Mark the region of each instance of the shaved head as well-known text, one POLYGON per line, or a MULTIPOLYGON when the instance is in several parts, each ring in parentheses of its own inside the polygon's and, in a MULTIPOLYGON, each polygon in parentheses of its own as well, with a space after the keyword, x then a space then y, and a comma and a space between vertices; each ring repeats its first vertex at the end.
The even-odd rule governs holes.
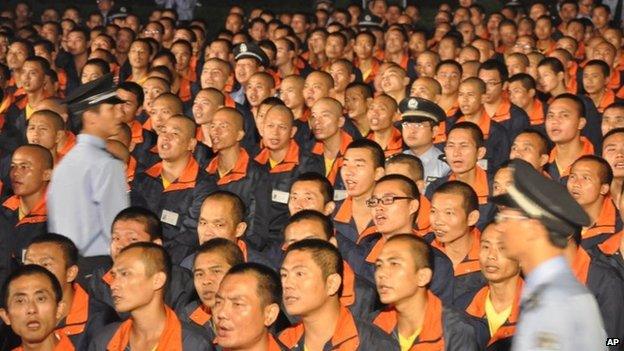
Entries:
POLYGON ((342 114, 343 108, 341 103, 337 100, 333 98, 329 97, 323 97, 318 100, 315 104, 315 105, 322 104, 326 104, 331 110, 334 114, 338 116, 342 116, 342 114))
POLYGON ((181 125, 184 133, 186 137, 191 138, 195 137, 196 129, 196 123, 190 118, 180 114, 176 114, 178 115, 174 115, 168 120, 174 120, 182 122, 181 125))
POLYGON ((271 116, 286 116, 291 125, 293 125, 292 124, 294 120, 294 116, 291 109, 283 105, 275 105, 270 108, 267 112, 266 117, 267 119, 271 119, 271 116))
POLYGON ((244 122, 242 114, 234 108, 228 107, 220 107, 215 113, 213 118, 217 118, 217 116, 226 116, 229 121, 232 122, 233 126, 238 130, 243 130, 244 126, 244 122))
POLYGON ((14 151, 13 155, 19 154, 19 153, 23 154, 25 153, 34 157, 37 162, 42 165, 42 169, 52 169, 54 164, 52 155, 49 150, 39 145, 33 144, 28 144, 19 147, 14 151))

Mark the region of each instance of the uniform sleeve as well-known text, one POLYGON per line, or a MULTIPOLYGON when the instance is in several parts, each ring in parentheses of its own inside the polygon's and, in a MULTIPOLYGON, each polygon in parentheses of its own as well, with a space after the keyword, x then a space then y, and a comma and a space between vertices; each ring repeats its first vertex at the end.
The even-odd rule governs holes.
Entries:
POLYGON ((97 174, 93 174, 94 179, 93 186, 93 201, 98 205, 99 209, 100 222, 107 236, 110 236, 110 229, 116 215, 122 210, 129 207, 129 200, 127 190, 127 185, 124 170, 121 162, 116 160, 111 159, 105 163, 101 169, 97 170, 97 174))

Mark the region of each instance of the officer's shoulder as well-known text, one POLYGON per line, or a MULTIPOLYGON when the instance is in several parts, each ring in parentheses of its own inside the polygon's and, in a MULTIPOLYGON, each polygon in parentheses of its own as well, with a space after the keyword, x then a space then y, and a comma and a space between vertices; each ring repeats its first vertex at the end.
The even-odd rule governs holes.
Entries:
POLYGON ((537 298, 542 300, 555 301, 565 304, 569 302, 565 302, 584 295, 591 295, 588 289, 578 281, 575 277, 571 275, 561 275, 555 276, 551 282, 543 286, 537 293, 537 298))

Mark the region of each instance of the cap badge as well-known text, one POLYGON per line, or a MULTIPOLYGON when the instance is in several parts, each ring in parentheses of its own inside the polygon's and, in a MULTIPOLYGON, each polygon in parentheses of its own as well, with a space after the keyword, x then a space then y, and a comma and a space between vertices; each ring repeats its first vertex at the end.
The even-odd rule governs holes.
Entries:
POLYGON ((407 106, 409 110, 414 110, 418 108, 418 101, 415 99, 410 99, 408 102, 407 106))
POLYGON ((371 16, 370 15, 366 15, 365 17, 365 21, 371 21, 371 16))
POLYGON ((240 45, 240 52, 246 52, 248 50, 246 44, 244 44, 244 43, 240 45))

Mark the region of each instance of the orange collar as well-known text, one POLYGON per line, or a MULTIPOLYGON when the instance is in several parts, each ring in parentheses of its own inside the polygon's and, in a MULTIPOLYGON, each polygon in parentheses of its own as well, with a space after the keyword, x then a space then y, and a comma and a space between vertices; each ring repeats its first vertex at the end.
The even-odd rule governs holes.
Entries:
MULTIPOLYGON (((440 299, 427 290, 427 304, 425 310, 425 315, 421 331, 410 350, 427 351, 444 350, 444 332, 442 318, 442 313, 443 307, 440 299)), ((392 307, 381 312, 374 320, 373 323, 374 324, 389 334, 394 333, 398 322, 398 312, 392 307)))
MULTIPOLYGON (((161 335, 155 351, 182 351, 182 329, 180 321, 175 314, 169 307, 165 306, 166 318, 165 327, 161 335)), ((129 346, 130 336, 132 329, 133 319, 129 318, 121 324, 107 345, 107 351, 124 351, 129 346)))
POLYGON ((621 85, 621 80, 620 71, 616 70, 612 70, 609 80, 607 83, 607 88, 612 89, 612 90, 619 89, 621 85))
POLYGON ((268 337, 268 351, 281 351, 282 349, 281 347, 275 339, 275 337, 271 334, 269 332, 268 337))
POLYGON ((589 266, 591 262, 591 258, 585 249, 579 246, 577 252, 571 265, 572 270, 576 278, 584 285, 586 285, 588 277, 589 270, 589 266))
MULTIPOLYGON (((471 246, 465 258, 458 264, 454 268, 454 273, 455 277, 463 275, 480 271, 479 257, 480 245, 480 237, 481 233, 479 229, 474 228, 467 234, 472 237, 471 246)), ((445 245, 441 243, 437 239, 432 242, 432 246, 440 250, 446 254, 445 245)))
MULTIPOLYGON (((488 342, 488 346, 499 340, 511 337, 515 332, 515 326, 518 320, 520 305, 520 300, 522 289, 524 285, 524 281, 518 276, 514 298, 510 315, 503 325, 494 333, 496 334, 490 336, 490 340, 488 342)), ((477 318, 487 318, 485 308, 486 300, 490 292, 489 284, 487 285, 480 290, 479 290, 466 310, 468 314, 477 318)))
POLYGON ((451 117, 455 115, 458 112, 459 108, 459 103, 457 99, 456 99, 454 103, 450 108, 445 111, 447 117, 451 117))
MULTIPOLYGON (((338 156, 339 156, 343 155, 346 151, 346 149, 348 146, 353 140, 351 136, 343 130, 341 129, 339 133, 340 133, 340 142, 341 140, 338 156)), ((324 151, 324 146, 323 142, 319 141, 317 141, 314 145, 312 151, 312 153, 319 155, 323 155, 324 151)))
POLYGON ((110 286, 112 282, 113 278, 112 275, 111 270, 108 270, 102 277, 102 279, 106 284, 110 286))
MULTIPOLYGON (((218 185, 223 185, 227 184, 231 182, 237 181, 245 177, 247 173, 247 170, 250 159, 248 154, 244 148, 240 148, 239 156, 235 164, 233 169, 231 170, 225 175, 219 178, 217 182, 218 185)), ((218 169, 219 155, 217 154, 210 162, 206 169, 207 173, 219 175, 218 169)))
POLYGON ((539 125, 544 123, 544 115, 543 104, 539 99, 535 98, 534 97, 531 112, 533 112, 529 115, 530 119, 530 124, 533 125, 539 125))
POLYGON ((589 228, 585 228, 582 232, 582 238, 585 239, 593 237, 598 235, 605 234, 613 234, 615 231, 615 226, 617 215, 617 210, 612 200, 611 196, 606 196, 603 201, 602 207, 598 217, 595 223, 589 228))
MULTIPOLYGON (((73 351, 76 349, 75 348, 69 337, 62 333, 55 333, 56 338, 59 340, 58 344, 54 347, 53 351, 73 351)), ((19 345, 19 347, 13 349, 12 351, 24 351, 23 347, 19 345)))
POLYGON ((301 115, 298 119, 299 120, 303 122, 308 123, 308 122, 311 117, 311 109, 304 107, 303 111, 301 115))
POLYGON ((2 114, 6 112, 13 102, 13 95, 7 94, 4 98, 0 104, 0 114, 2 114))
MULTIPOLYGON (((342 203, 339 208, 334 217, 334 221, 346 224, 352 224, 353 216, 353 209, 352 211, 353 203, 353 199, 351 196, 347 196, 342 203)), ((376 228, 374 224, 370 220, 369 224, 365 230, 360 233, 358 237, 358 243, 363 237, 376 233, 376 228)))
MULTIPOLYGON (((47 219, 46 198, 44 195, 25 217, 18 221, 16 227, 26 224, 32 224, 45 222, 47 219)), ((19 196, 13 195, 6 200, 2 205, 12 211, 18 211, 19 207, 21 201, 19 196)))
POLYGON ((606 240, 597 246, 605 254, 610 256, 616 254, 620 249, 621 245, 624 235, 624 231, 621 231, 611 236, 606 240))
POLYGON ((206 305, 205 307, 202 303, 189 315, 189 319, 193 321, 195 323, 201 326, 203 326, 211 320, 212 316, 211 310, 206 305))
POLYGON ((431 226, 429 214, 431 206, 431 204, 427 197, 421 194, 419 198, 419 206, 418 215, 416 221, 416 234, 421 237, 422 237, 431 231, 431 226))
POLYGON ((151 117, 148 116, 147 120, 143 123, 142 128, 150 131, 154 131, 153 129, 151 117))
MULTIPOLYGON (((403 140, 401 132, 395 127, 391 127, 391 133, 389 141, 384 149, 384 153, 387 158, 402 151, 403 149, 403 140)), ((368 134, 367 138, 370 140, 376 141, 375 137, 375 133, 376 132, 372 131, 368 134)))
MULTIPOLYGON (((491 123, 492 119, 489 116, 484 108, 482 108, 482 112, 480 117, 477 123, 476 123, 482 131, 484 138, 486 141, 489 137, 491 127, 491 123)), ((457 122, 461 122, 466 120, 465 116, 461 116, 457 121, 457 122)))
POLYGON ((241 250, 243 254, 243 257, 246 263, 248 260, 248 251, 246 243, 242 240, 241 239, 237 239, 236 244, 241 250))
MULTIPOLYGON (((131 143, 136 144, 134 145, 139 144, 143 142, 144 138, 143 137, 143 130, 144 128, 139 121, 134 120, 132 121, 131 121, 129 125, 131 130, 131 143)), ((151 128, 151 121, 150 123, 150 130, 151 128)), ((147 120, 145 123, 147 124, 147 120)))
MULTIPOLYGON (((342 130, 340 130, 340 134, 341 142, 338 154, 332 166, 332 168, 328 173, 327 179, 334 185, 335 182, 338 175, 339 170, 342 165, 342 157, 346 151, 346 149, 353 139, 350 135, 342 130)), ((321 141, 317 141, 312 149, 312 153, 318 155, 324 156, 324 145, 321 141)))
POLYGON ((65 144, 61 149, 57 151, 58 155, 58 159, 57 162, 61 160, 76 144, 77 139, 76 138, 75 134, 74 134, 70 131, 65 131, 66 138, 65 143, 65 144))
POLYGON ((503 97, 502 100, 494 114, 491 118, 493 120, 500 123, 501 122, 507 120, 511 118, 510 109, 511 111, 511 103, 509 99, 510 98, 503 97))
POLYGON ((133 181, 136 174, 137 164, 138 164, 136 159, 134 156, 130 155, 127 166, 126 171, 126 177, 128 182, 132 182, 133 181))
POLYGON ((355 274, 351 266, 347 262, 343 260, 343 278, 342 294, 340 298, 340 301, 343 306, 349 307, 356 302, 355 281, 355 274))
POLYGON ((67 335, 76 335, 84 332, 89 315, 89 296, 85 290, 77 283, 73 284, 74 292, 74 297, 68 314, 65 320, 64 326, 61 327, 57 330, 67 335))
MULTIPOLYGON (((474 184, 469 184, 477 194, 479 201, 479 205, 488 203, 489 190, 489 186, 488 181, 487 174, 482 168, 475 164, 475 169, 476 175, 474 184)), ((448 180, 457 180, 457 177, 455 173, 451 173, 448 180)))
MULTIPOLYGON (((580 153, 577 157, 578 158, 585 155, 590 155, 594 154, 594 147, 590 141, 585 137, 581 135, 580 140, 582 144, 582 149, 580 153)), ((551 151, 549 158, 549 163, 555 162, 558 154, 558 147, 555 145, 551 151)), ((564 170, 560 176, 561 177, 567 176, 570 173, 571 165, 564 170)))
MULTIPOLYGON (((287 152, 283 160, 273 168, 270 168, 269 173, 280 173, 289 172, 293 170, 299 163, 299 147, 297 143, 292 139, 289 143, 287 152)), ((269 162, 270 154, 270 150, 266 147, 255 157, 255 161, 263 165, 267 164, 269 162)))
MULTIPOLYGON (((341 305, 340 310, 340 314, 336 324, 336 328, 332 337, 331 342, 332 346, 331 350, 336 351, 352 351, 358 349, 360 342, 358 333, 354 318, 347 308, 341 305)), ((284 345, 290 349, 294 348, 300 341, 304 337, 305 331, 303 323, 300 322, 295 325, 285 330, 279 335, 279 339, 284 345)))
POLYGON ((597 110, 601 113, 603 113, 606 108, 611 104, 615 102, 615 94, 613 90, 611 89, 606 89, 597 107, 597 110))
MULTIPOLYGON (((163 192, 166 192, 182 190, 194 188, 196 183, 196 179, 199 171, 199 165, 191 155, 181 175, 174 181, 165 189, 163 189, 163 192)), ((162 161, 157 163, 144 172, 153 178, 158 178, 162 176, 162 171, 163 167, 162 161)))

